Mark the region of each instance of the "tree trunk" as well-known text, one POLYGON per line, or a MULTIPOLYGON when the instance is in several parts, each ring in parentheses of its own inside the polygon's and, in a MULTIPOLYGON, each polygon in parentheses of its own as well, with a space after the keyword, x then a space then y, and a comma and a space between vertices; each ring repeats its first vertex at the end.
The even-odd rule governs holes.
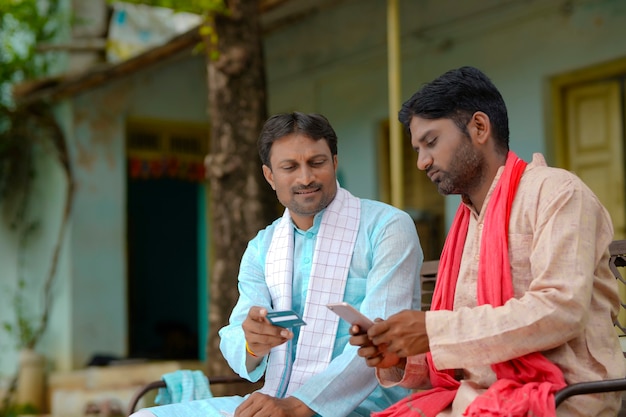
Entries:
POLYGON ((237 279, 241 257, 250 239, 277 215, 275 197, 263 177, 256 145, 256 141, 262 125, 267 117, 265 76, 257 1, 245 0, 232 0, 228 2, 229 16, 216 15, 213 26, 217 35, 217 48, 207 54, 209 118, 211 125, 210 150, 206 160, 207 176, 210 182, 211 242, 209 325, 207 348, 208 375, 226 375, 232 373, 222 356, 219 347, 218 330, 227 323, 230 313, 238 298, 237 279))

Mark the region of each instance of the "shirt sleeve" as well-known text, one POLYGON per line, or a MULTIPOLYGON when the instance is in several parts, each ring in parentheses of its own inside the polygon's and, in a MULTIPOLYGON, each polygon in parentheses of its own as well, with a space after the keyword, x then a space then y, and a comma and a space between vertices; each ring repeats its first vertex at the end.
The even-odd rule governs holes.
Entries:
POLYGON ((231 368, 240 376, 254 382, 258 381, 264 374, 267 364, 267 357, 266 355, 255 369, 248 373, 246 365, 245 337, 242 324, 248 314, 250 307, 259 306, 271 309, 271 297, 266 284, 263 263, 260 255, 259 246, 262 239, 259 235, 249 243, 241 260, 238 281, 239 299, 230 316, 228 325, 219 330, 221 352, 231 368))
POLYGON ((582 334, 589 320, 595 281, 607 281, 600 285, 610 288, 614 280, 605 276, 593 278, 611 239, 612 229, 606 211, 583 183, 570 175, 554 173, 553 177, 533 186, 540 190, 536 199, 521 199, 522 206, 516 209, 520 215, 515 219, 511 218, 509 237, 509 249, 516 295, 502 306, 494 307, 490 305, 454 307, 454 311, 429 311, 426 315, 426 326, 434 363, 438 369, 466 368, 476 366, 485 366, 519 357, 529 353, 546 351, 559 346, 582 334))
MULTIPOLYGON (((360 309, 366 316, 373 318, 379 317, 384 318, 404 309, 419 308, 419 271, 423 258, 422 252, 413 221, 406 213, 394 210, 390 216, 369 223, 371 227, 360 226, 359 234, 364 233, 357 241, 354 257, 363 256, 363 253, 370 253, 371 257, 365 293, 360 309)), ((336 339, 345 341, 335 345, 335 357, 324 371, 310 378, 293 396, 299 399, 318 414, 325 416, 346 416, 369 396, 378 386, 374 369, 367 366, 363 358, 357 356, 357 347, 347 344, 349 326, 344 326, 343 335, 341 326, 336 339)), ((353 258, 353 264, 359 261, 353 258)))
POLYGON ((407 357, 407 361, 404 370, 396 367, 376 369, 377 378, 381 386, 388 388, 398 385, 406 388, 415 389, 426 389, 431 388, 428 366, 426 360, 426 353, 407 357))

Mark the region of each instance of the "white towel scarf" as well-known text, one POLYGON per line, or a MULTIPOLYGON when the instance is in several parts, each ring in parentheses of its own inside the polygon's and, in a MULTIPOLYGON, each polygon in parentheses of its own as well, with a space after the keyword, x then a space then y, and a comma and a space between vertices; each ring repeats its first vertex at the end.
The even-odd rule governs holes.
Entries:
MULTIPOLYGON (((336 196, 323 213, 315 249, 303 316, 306 325, 301 328, 297 348, 295 360, 291 364, 290 341, 272 349, 265 378, 265 384, 261 391, 266 394, 279 397, 290 395, 303 385, 311 376, 325 369, 331 361, 339 317, 325 306, 329 303, 342 301, 359 225, 360 213, 360 200, 338 186, 336 196)), ((292 309, 292 293, 294 233, 287 208, 275 231, 267 255, 265 268, 266 280, 271 294, 274 310, 292 309)))

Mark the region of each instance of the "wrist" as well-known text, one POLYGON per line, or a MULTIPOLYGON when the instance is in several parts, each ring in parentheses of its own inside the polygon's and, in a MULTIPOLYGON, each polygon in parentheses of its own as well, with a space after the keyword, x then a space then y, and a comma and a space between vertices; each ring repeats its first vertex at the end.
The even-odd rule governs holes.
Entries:
POLYGON ((298 398, 292 396, 285 398, 285 401, 289 403, 290 412, 289 416, 300 417, 311 417, 315 415, 315 412, 312 410, 298 398))
POLYGON ((245 347, 247 354, 255 358, 257 358, 260 356, 258 355, 252 351, 246 339, 245 343, 245 347))

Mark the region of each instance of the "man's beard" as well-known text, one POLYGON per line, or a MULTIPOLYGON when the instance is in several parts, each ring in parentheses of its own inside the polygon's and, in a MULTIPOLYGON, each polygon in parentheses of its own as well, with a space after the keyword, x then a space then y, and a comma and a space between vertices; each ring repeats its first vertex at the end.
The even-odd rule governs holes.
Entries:
POLYGON ((451 164, 447 171, 440 171, 440 178, 436 183, 439 193, 443 195, 458 194, 466 195, 478 185, 482 182, 485 163, 484 155, 470 145, 469 138, 468 141, 463 141, 457 148, 451 160, 451 164))

